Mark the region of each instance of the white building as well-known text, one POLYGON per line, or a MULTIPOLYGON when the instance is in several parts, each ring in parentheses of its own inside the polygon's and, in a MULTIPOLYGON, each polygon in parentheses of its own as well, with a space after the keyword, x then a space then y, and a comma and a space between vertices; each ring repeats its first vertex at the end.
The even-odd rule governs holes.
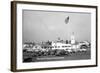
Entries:
POLYGON ((59 49, 70 50, 74 49, 72 50, 77 50, 79 47, 78 43, 77 45, 75 40, 74 31, 71 36, 71 43, 65 44, 67 43, 59 42, 61 40, 59 40, 56 42, 52 42, 52 49, 59 49))
POLYGON ((71 49, 71 44, 69 44, 58 42, 52 42, 52 49, 62 49, 66 50, 67 49, 71 49))

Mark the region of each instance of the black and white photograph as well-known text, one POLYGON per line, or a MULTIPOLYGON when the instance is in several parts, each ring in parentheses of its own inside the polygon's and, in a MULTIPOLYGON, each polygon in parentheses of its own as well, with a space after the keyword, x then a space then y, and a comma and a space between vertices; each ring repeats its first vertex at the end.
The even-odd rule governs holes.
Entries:
POLYGON ((91 59, 91 14, 89 13, 75 12, 71 12, 49 11, 45 11, 37 10, 39 11, 31 10, 23 10, 22 15, 23 16, 22 27, 23 49, 23 62, 35 62, 46 61, 50 61, 69 60, 78 60, 91 59))
POLYGON ((97 6, 79 5, 67 4, 51 3, 31 2, 27 2, 13 1, 11 6, 12 8, 11 13, 12 11, 11 18, 11 63, 11 67, 12 71, 24 71, 45 70, 71 68, 93 67, 95 67, 97 66, 97 6))

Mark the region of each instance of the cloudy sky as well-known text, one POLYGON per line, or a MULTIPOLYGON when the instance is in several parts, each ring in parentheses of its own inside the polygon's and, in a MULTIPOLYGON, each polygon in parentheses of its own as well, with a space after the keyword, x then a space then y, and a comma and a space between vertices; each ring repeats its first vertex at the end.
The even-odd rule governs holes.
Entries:
POLYGON ((85 40, 90 41, 91 37, 90 39, 91 35, 91 14, 89 13, 83 13, 67 12, 62 12, 46 11, 41 11, 27 10, 23 10, 23 17, 22 15, 23 19, 22 23, 23 27, 22 29, 23 35, 22 33, 23 37, 22 36, 23 40, 23 44, 25 42, 29 42, 33 41, 38 42, 50 40, 52 41, 57 40, 58 36, 59 37, 64 40, 70 40, 71 35, 74 31, 75 39, 78 41, 83 41, 85 40), (69 15, 69 21, 66 25, 65 20, 69 15))

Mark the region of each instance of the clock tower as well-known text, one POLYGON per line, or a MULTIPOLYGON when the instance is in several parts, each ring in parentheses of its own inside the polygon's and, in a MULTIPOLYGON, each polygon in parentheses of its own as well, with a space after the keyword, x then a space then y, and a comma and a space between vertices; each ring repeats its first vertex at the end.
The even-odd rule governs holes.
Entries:
POLYGON ((75 40, 74 31, 71 36, 71 44, 75 44, 75 40))

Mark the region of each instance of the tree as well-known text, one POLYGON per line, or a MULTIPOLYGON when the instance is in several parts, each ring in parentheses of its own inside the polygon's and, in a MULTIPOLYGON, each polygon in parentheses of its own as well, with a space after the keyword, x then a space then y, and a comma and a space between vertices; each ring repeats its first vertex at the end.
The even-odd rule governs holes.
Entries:
POLYGON ((68 44, 68 40, 66 40, 66 44, 68 44))

